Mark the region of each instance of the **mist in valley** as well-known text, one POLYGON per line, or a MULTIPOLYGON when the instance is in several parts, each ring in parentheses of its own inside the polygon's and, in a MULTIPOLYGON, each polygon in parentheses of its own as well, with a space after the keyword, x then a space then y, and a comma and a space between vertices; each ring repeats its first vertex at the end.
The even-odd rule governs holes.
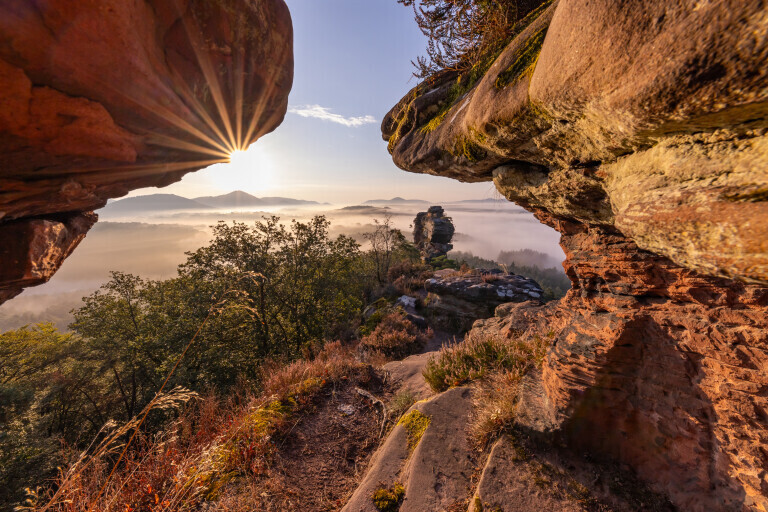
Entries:
POLYGON ((306 221, 316 215, 324 215, 330 220, 332 236, 344 234, 352 237, 365 248, 364 234, 373 231, 376 220, 382 221, 388 214, 393 225, 412 240, 412 223, 417 213, 426 210, 431 204, 440 204, 453 220, 456 230, 453 241, 455 254, 464 255, 468 253, 483 259, 498 261, 505 252, 521 265, 559 269, 564 256, 558 244, 558 233, 537 221, 532 214, 503 199, 492 200, 431 202, 415 200, 396 202, 387 201, 377 202, 367 201, 351 204, 326 204, 315 203, 267 206, 262 208, 245 207, 214 208, 203 206, 187 205, 182 209, 167 209, 168 198, 158 193, 152 203, 152 198, 131 202, 114 201, 99 212, 100 220, 49 282, 26 290, 18 297, 0 306, 0 332, 39 322, 50 322, 65 330, 72 319, 71 311, 81 305, 82 298, 94 292, 109 279, 111 271, 125 272, 151 279, 165 279, 175 275, 177 266, 186 260, 185 253, 206 245, 211 236, 211 227, 220 221, 253 223, 266 216, 277 215, 286 225, 293 220, 306 221))

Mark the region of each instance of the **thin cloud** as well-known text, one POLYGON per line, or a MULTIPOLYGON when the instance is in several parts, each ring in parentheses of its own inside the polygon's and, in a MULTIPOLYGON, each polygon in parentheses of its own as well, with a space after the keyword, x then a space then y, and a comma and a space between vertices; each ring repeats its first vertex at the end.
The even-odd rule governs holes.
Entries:
POLYGON ((359 117, 346 117, 331 112, 329 108, 318 105, 306 105, 302 106, 296 106, 288 108, 288 112, 294 114, 307 118, 314 118, 339 124, 349 127, 359 127, 368 124, 377 123, 376 119, 372 116, 368 115, 359 117))

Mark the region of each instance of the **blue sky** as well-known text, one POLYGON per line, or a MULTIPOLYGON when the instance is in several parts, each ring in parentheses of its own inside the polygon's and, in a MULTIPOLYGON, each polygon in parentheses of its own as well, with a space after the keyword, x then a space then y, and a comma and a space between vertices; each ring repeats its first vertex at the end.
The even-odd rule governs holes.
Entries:
MULTIPOLYGON (((392 0, 286 0, 293 17, 295 40, 295 81, 289 100, 290 111, 282 125, 273 133, 262 138, 232 165, 220 165, 188 175, 179 183, 166 188, 162 191, 190 197, 241 189, 259 196, 276 195, 340 203, 352 203, 370 199, 398 196, 438 201, 493 197, 495 193, 492 183, 462 184, 451 179, 407 173, 395 168, 380 134, 380 124, 384 115, 416 82, 411 61, 425 49, 425 41, 413 19, 411 10, 392 0)), ((144 189, 136 193, 156 193, 158 189, 144 189)))

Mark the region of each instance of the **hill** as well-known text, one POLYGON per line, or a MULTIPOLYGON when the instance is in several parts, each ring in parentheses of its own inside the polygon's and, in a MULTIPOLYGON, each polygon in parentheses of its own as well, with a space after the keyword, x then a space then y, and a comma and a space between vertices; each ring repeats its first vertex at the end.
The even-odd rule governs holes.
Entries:
POLYGON ((363 204, 429 204, 429 202, 424 200, 412 199, 405 199, 401 197, 396 197, 388 200, 386 199, 377 199, 365 201, 363 204))
POLYGON ((210 207, 199 202, 173 194, 150 194, 150 195, 131 197, 108 203, 107 205, 98 212, 101 216, 133 214, 162 211, 185 210, 208 210, 210 207))
POLYGON ((281 197, 266 197, 260 198, 239 190, 227 194, 216 196, 209 196, 194 198, 194 201, 215 208, 228 208, 257 207, 281 205, 315 205, 320 203, 314 201, 310 201, 281 197))

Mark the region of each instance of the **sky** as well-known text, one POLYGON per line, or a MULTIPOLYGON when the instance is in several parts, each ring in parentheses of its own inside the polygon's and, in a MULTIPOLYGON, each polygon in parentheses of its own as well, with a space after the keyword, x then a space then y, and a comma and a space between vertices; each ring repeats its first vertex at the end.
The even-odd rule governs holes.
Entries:
POLYGON ((425 50, 426 41, 413 19, 412 11, 393 0, 286 0, 292 14, 294 29, 295 78, 285 121, 276 131, 260 139, 244 154, 236 155, 231 164, 220 164, 188 175, 180 182, 163 189, 142 189, 131 194, 170 193, 192 197, 242 190, 258 196, 281 196, 325 202, 349 204, 397 196, 437 201, 498 197, 491 183, 465 184, 446 178, 404 172, 393 164, 380 131, 380 123, 386 113, 417 83, 411 62, 425 50))

